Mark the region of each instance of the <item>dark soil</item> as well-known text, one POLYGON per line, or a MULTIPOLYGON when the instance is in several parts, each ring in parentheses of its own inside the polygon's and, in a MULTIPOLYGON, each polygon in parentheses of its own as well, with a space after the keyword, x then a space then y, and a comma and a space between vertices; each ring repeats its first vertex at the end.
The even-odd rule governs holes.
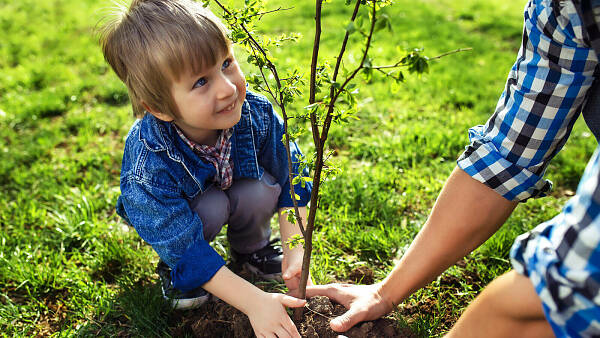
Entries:
MULTIPOLYGON (((359 338, 382 337, 418 337, 410 329, 399 327, 396 321, 392 318, 385 317, 374 321, 360 323, 348 331, 342 334, 333 331, 329 326, 330 319, 342 314, 347 311, 341 304, 333 303, 326 297, 318 297, 309 298, 301 321, 295 323, 302 337, 318 338, 339 337, 355 337, 359 338)), ((218 299, 205 304, 201 308, 190 311, 174 311, 170 321, 174 326, 172 330, 172 335, 177 337, 182 336, 205 337, 254 337, 252 327, 246 315, 218 299)), ((351 279, 363 283, 372 283, 373 273, 369 268, 363 268, 351 272, 351 279)), ((247 278, 244 272, 238 272, 242 277, 247 278)))
MULTIPOLYGON (((341 335, 329 327, 329 319, 342 314, 347 310, 341 305, 332 303, 327 297, 318 296, 309 299, 301 321, 295 323, 302 337, 313 338, 346 337, 355 338, 386 337, 418 337, 406 328, 398 328, 396 322, 391 318, 382 318, 375 321, 365 322, 354 327, 341 335)), ((220 300, 205 305, 200 309, 185 314, 181 313, 179 326, 172 331, 173 336, 216 337, 254 337, 253 330, 247 316, 220 300)))
POLYGON ((318 296, 309 299, 302 321, 296 324, 297 327, 302 337, 319 338, 328 337, 347 337, 351 338, 376 337, 417 337, 413 332, 406 328, 399 328, 395 320, 386 317, 378 319, 374 321, 364 322, 350 329, 342 335, 330 329, 329 324, 330 319, 343 314, 347 310, 341 305, 332 303, 327 297, 318 296))

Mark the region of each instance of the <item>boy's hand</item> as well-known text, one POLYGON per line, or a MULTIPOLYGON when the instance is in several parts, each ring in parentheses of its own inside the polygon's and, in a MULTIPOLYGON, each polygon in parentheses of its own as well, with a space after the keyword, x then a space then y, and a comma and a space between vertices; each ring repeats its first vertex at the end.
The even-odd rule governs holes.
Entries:
POLYGON ((276 337, 280 338, 285 337, 300 337, 296 327, 287 313, 284 307, 302 307, 306 304, 305 300, 294 298, 286 295, 273 293, 264 293, 264 299, 260 302, 255 304, 255 308, 251 309, 247 314, 256 336, 259 337, 276 337))
MULTIPOLYGON (((289 291, 288 294, 295 297, 299 297, 299 287, 301 276, 302 269, 303 251, 301 248, 295 248, 288 251, 284 249, 284 256, 282 262, 282 276, 287 287, 289 291)), ((313 285, 312 280, 310 274, 306 285, 313 285)))
MULTIPOLYGON (((287 241, 295 236, 301 236, 301 232, 299 227, 295 223, 291 223, 287 218, 287 211, 291 208, 281 208, 279 211, 279 220, 283 251, 282 270, 282 276, 289 291, 288 294, 293 296, 300 297, 299 290, 298 290, 301 277, 302 263, 304 252, 302 245, 299 245, 291 249, 287 241)), ((306 224, 307 215, 307 211, 306 207, 299 207, 298 210, 303 223, 306 224)), ((313 285, 310 275, 308 277, 307 285, 313 285)))

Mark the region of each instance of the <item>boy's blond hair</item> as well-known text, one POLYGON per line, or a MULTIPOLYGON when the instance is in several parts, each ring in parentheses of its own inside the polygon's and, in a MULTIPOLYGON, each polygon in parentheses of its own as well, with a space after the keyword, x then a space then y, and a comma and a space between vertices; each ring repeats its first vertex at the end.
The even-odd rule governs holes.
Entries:
POLYGON ((135 116, 143 116, 145 111, 142 101, 152 110, 175 117, 180 115, 171 93, 172 82, 178 80, 184 71, 191 71, 196 74, 208 67, 214 66, 220 57, 224 57, 230 48, 230 42, 227 36, 227 30, 217 17, 206 8, 190 0, 133 0, 128 9, 124 4, 117 5, 116 10, 101 24, 98 30, 100 43, 105 59, 127 87, 135 116))

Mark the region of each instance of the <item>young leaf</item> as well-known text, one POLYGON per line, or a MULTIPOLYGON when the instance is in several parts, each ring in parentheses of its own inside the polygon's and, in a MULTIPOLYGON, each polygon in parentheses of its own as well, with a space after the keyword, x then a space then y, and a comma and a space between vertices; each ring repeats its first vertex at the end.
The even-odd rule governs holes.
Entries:
POLYGON ((357 29, 353 21, 352 21, 350 22, 349 22, 345 29, 348 33, 350 35, 351 35, 356 32, 357 29))

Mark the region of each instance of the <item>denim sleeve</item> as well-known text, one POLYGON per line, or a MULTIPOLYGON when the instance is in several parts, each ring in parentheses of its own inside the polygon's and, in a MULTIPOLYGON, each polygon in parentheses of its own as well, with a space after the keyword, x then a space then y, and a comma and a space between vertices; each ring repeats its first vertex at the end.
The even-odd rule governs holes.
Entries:
POLYGON ((126 214, 126 219, 132 225, 143 240, 150 244, 164 262, 172 268, 172 279, 174 287, 183 291, 189 291, 204 284, 211 279, 214 275, 225 263, 223 259, 209 244, 204 238, 202 222, 197 214, 192 211, 186 199, 181 196, 175 189, 171 190, 165 187, 158 187, 130 179, 121 185, 122 194, 119 200, 119 209, 126 214))
MULTIPOLYGON (((290 183, 286 149, 283 141, 284 129, 283 120, 274 110, 272 105, 269 102, 263 111, 264 122, 268 127, 265 142, 259 152, 258 162, 263 168, 274 176, 282 187, 282 191, 279 197, 278 208, 289 207, 293 207, 293 203, 290 192, 290 183)), ((312 189, 312 182, 305 182, 304 184, 298 183, 294 185, 295 194, 299 196, 298 201, 298 206, 306 206, 309 202, 312 189)), ((292 168, 294 177, 299 175, 299 160, 302 154, 296 142, 290 142, 291 157, 293 164, 292 168)), ((308 171, 305 167, 301 174, 304 177, 308 177, 308 171)))
POLYGON ((597 59, 595 53, 584 41, 581 22, 572 2, 566 1, 557 4, 550 0, 530 0, 525 9, 523 38, 517 59, 508 76, 505 89, 500 98, 494 113, 484 126, 477 126, 469 130, 470 143, 457 162, 458 166, 475 179, 485 184, 507 199, 514 201, 522 201, 532 197, 544 196, 551 188, 551 182, 542 177, 550 160, 558 153, 565 143, 585 101, 586 94, 593 82, 597 59))

